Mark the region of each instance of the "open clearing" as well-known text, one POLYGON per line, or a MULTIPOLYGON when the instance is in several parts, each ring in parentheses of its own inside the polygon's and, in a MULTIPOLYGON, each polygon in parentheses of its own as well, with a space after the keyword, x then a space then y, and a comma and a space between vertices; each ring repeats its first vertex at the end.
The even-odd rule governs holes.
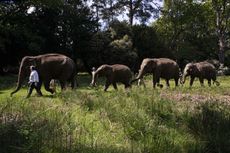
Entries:
MULTIPOLYGON (((44 96, 40 97, 36 96, 35 90, 29 99, 25 99, 28 87, 24 87, 12 97, 9 96, 11 91, 16 87, 16 77, 0 77, 0 94, 0 139, 1 151, 6 152, 40 152, 44 153, 83 152, 101 153, 118 152, 141 152, 160 153, 164 152, 175 153, 219 152, 223 153, 230 152, 230 90, 230 77, 217 77, 221 85, 208 87, 205 81, 205 87, 201 87, 197 80, 191 89, 188 85, 188 79, 185 85, 175 88, 173 80, 170 82, 171 88, 153 89, 151 83, 151 76, 145 77, 146 89, 142 86, 138 87, 134 83, 131 89, 126 91, 121 84, 116 92, 111 86, 106 93, 103 90, 103 84, 104 80, 100 79, 96 88, 89 87, 90 79, 90 75, 82 74, 77 78, 80 85, 76 90, 68 90, 61 92, 59 86, 56 95, 51 95, 42 89, 44 96)), ((160 82, 165 85, 164 79, 160 82)))

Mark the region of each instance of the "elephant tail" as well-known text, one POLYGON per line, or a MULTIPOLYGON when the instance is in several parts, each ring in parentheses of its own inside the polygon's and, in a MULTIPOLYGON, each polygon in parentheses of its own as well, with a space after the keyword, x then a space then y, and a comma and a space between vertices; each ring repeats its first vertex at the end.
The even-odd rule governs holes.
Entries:
POLYGON ((13 92, 11 92, 10 96, 14 96, 12 95, 14 94, 20 90, 21 86, 21 84, 19 82, 16 88, 13 92))
POLYGON ((136 79, 131 80, 130 84, 133 84, 131 83, 135 82, 141 78, 134 78, 136 79))

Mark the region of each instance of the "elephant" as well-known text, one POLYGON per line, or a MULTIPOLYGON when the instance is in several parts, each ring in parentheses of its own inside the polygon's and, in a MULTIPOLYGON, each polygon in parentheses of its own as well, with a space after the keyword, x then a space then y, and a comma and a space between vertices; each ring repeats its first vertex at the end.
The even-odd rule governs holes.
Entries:
POLYGON ((206 61, 202 61, 204 62, 190 63, 188 63, 185 67, 183 73, 181 83, 184 84, 186 80, 186 77, 189 76, 191 77, 190 82, 190 87, 192 86, 195 78, 198 77, 201 85, 202 87, 204 84, 204 79, 207 79, 208 81, 208 85, 211 86, 211 81, 212 79, 214 84, 215 82, 218 87, 221 84, 217 81, 216 80, 216 70, 214 65, 206 61))
POLYGON ((71 83, 71 87, 74 89, 75 85, 76 65, 72 59, 64 55, 60 54, 51 53, 49 54, 44 54, 36 56, 26 56, 22 59, 19 70, 18 77, 17 85, 16 89, 12 92, 11 91, 11 96, 15 93, 19 91, 22 85, 23 80, 29 75, 29 68, 31 65, 35 66, 39 75, 39 79, 40 81, 38 85, 39 90, 38 94, 42 96, 41 87, 42 83, 44 82, 45 89, 49 92, 53 94, 54 90, 50 88, 50 81, 53 79, 59 80, 61 87, 61 89, 65 89, 66 81, 72 82, 71 83))
POLYGON ((148 73, 152 73, 153 75, 153 88, 157 87, 156 86, 156 85, 161 87, 162 89, 163 85, 161 84, 160 83, 160 78, 164 78, 166 80, 166 84, 168 88, 170 86, 169 81, 170 79, 174 79, 175 81, 175 85, 178 86, 179 76, 179 72, 180 72, 178 64, 174 61, 170 59, 166 58, 144 58, 140 67, 139 73, 137 77, 130 82, 132 83, 143 78, 144 75, 148 73))
POLYGON ((117 91, 117 82, 124 84, 125 88, 127 88, 131 86, 130 82, 132 78, 132 73, 129 67, 126 66, 121 64, 116 64, 112 65, 102 64, 97 70, 93 70, 92 73, 92 78, 91 85, 94 86, 95 86, 97 78, 103 76, 101 77, 106 77, 106 81, 104 91, 107 91, 108 87, 112 84, 115 90, 116 89, 117 91))

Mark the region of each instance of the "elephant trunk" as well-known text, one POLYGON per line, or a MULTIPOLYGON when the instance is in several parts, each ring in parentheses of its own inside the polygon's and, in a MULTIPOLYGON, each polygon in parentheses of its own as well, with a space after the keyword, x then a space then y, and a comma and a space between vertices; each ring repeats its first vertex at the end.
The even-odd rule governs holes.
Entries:
POLYGON ((142 68, 140 71, 139 69, 139 73, 137 77, 130 82, 132 83, 136 81, 143 78, 144 72, 142 68))
POLYGON ((97 72, 98 71, 92 71, 92 80, 90 84, 92 86, 96 86, 97 72))
POLYGON ((182 85, 183 84, 184 84, 186 80, 187 75, 188 77, 187 73, 183 73, 183 75, 182 75, 180 80, 182 81, 180 81, 182 85))
POLYGON ((19 72, 18 78, 17 85, 16 89, 12 92, 11 91, 11 96, 15 93, 19 91, 21 87, 23 81, 25 77, 25 72, 24 67, 21 66, 19 72))

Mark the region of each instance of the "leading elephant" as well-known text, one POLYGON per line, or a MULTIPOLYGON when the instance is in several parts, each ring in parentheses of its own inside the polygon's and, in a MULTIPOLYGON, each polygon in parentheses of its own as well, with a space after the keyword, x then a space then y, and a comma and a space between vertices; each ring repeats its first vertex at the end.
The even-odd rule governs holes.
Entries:
POLYGON ((211 86, 211 81, 212 79, 214 84, 215 82, 218 87, 219 83, 220 82, 216 81, 216 70, 214 65, 206 61, 203 62, 193 63, 188 63, 185 67, 183 72, 182 81, 181 79, 182 84, 184 84, 186 80, 186 77, 189 76, 191 77, 190 82, 190 87, 192 86, 195 78, 198 77, 201 85, 202 87, 204 83, 204 79, 207 79, 208 81, 209 86, 211 86))
POLYGON ((75 87, 75 83, 76 67, 74 61, 65 55, 52 53, 53 54, 46 54, 35 56, 26 56, 22 59, 19 70, 17 86, 15 90, 11 92, 11 96, 19 90, 20 90, 23 81, 29 74, 29 68, 32 64, 33 65, 35 66, 39 75, 39 79, 40 81, 38 85, 39 87, 39 95, 42 95, 41 91, 40 91, 42 83, 44 83, 45 88, 48 92, 52 93, 54 92, 50 87, 50 82, 53 78, 60 81, 61 88, 64 89, 67 81, 71 82, 71 87, 73 88, 75 87))
POLYGON ((116 83, 118 82, 124 84, 125 88, 131 87, 130 86, 130 82, 132 78, 132 73, 129 67, 125 66, 126 65, 118 64, 111 65, 103 64, 105 65, 101 65, 97 70, 93 70, 92 75, 92 80, 91 85, 94 86, 95 86, 97 79, 97 78, 102 76, 106 77, 106 81, 104 91, 107 91, 108 87, 112 84, 115 90, 117 87, 116 83))
POLYGON ((164 78, 166 80, 166 84, 168 87, 170 86, 169 81, 170 79, 174 79, 175 81, 175 85, 178 86, 179 76, 179 72, 180 72, 178 64, 174 61, 170 59, 166 58, 145 58, 144 60, 143 58, 142 64, 141 64, 138 76, 133 80, 130 82, 134 82, 138 80, 143 78, 144 75, 148 73, 152 73, 153 75, 153 86, 155 89, 156 85, 163 87, 163 85, 159 84, 160 80, 160 78, 164 78))

